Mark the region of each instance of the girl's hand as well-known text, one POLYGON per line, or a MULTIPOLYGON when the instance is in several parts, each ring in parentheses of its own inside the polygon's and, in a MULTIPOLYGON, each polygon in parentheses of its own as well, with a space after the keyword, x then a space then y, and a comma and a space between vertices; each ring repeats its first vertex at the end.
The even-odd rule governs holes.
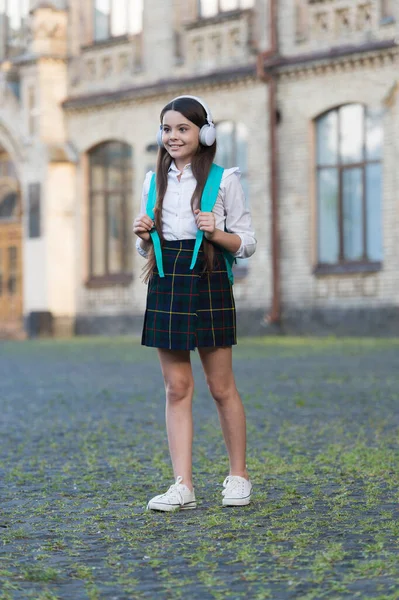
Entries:
POLYGON ((215 231, 216 227, 215 228, 216 221, 214 213, 210 212, 202 212, 198 209, 194 211, 196 222, 198 229, 204 231, 206 239, 211 239, 215 231))
POLYGON ((142 239, 147 242, 150 240, 150 232, 155 225, 152 219, 146 214, 142 214, 137 217, 134 221, 133 226, 133 231, 136 235, 142 239))

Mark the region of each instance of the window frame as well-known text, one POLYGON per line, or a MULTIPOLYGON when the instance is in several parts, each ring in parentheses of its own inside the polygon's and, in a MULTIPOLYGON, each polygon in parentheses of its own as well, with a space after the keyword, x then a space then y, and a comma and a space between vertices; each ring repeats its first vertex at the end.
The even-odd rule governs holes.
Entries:
POLYGON ((96 16, 96 4, 97 0, 93 0, 92 9, 93 31, 93 44, 102 44, 112 40, 125 39, 134 36, 141 35, 143 26, 143 18, 144 2, 141 7, 141 26, 140 31, 134 32, 129 31, 130 15, 131 5, 137 0, 127 0, 126 5, 126 21, 127 25, 126 30, 124 33, 113 34, 112 30, 113 24, 113 13, 116 0, 109 0, 110 7, 107 22, 107 36, 99 38, 97 37, 96 16))
POLYGON ((0 8, 0 14, 3 18, 3 21, 0 33, 0 39, 3 35, 3 41, 1 50, 4 54, 3 58, 7 59, 20 55, 26 48, 28 40, 28 30, 26 26, 26 21, 29 16, 29 4, 27 0, 2 0, 0 8), (12 38, 11 33, 13 31, 10 22, 11 17, 10 16, 9 6, 11 5, 15 6, 18 2, 19 10, 19 25, 17 30, 15 30, 23 43, 21 46, 16 46, 11 43, 12 38))
POLYGON ((88 264, 89 272, 86 287, 93 288, 109 287, 116 284, 128 286, 133 279, 131 260, 132 260, 132 246, 130 233, 129 220, 131 201, 133 191, 133 167, 132 163, 133 149, 128 143, 118 140, 107 140, 91 148, 87 153, 88 161, 88 230, 89 238, 88 242, 89 258, 88 264), (123 226, 121 233, 121 270, 117 272, 110 271, 109 230, 109 217, 110 195, 117 193, 122 196, 121 219, 123 226), (102 231, 104 251, 103 261, 104 267, 104 273, 100 274, 94 272, 94 220, 93 216, 94 196, 101 196, 104 203, 104 230, 102 231), (128 176, 126 167, 121 168, 122 176, 122 188, 117 191, 108 186, 108 172, 112 163, 107 156, 107 146, 118 143, 123 151, 123 160, 130 159, 132 176, 128 176), (105 160, 101 166, 104 172, 104 186, 100 189, 93 188, 93 165, 92 158, 96 152, 104 152, 105 160))
POLYGON ((395 22, 395 13, 392 0, 380 0, 380 25, 387 25, 391 24, 395 22))
POLYGON ((228 9, 223 8, 222 5, 223 0, 216 0, 217 6, 216 12, 211 15, 203 15, 203 0, 197 0, 197 6, 198 14, 200 19, 204 19, 213 18, 219 15, 235 11, 248 10, 252 10, 255 5, 255 0, 252 0, 252 6, 242 6, 242 4, 246 0, 236 0, 238 5, 234 8, 228 9))
MULTIPOLYGON (((373 159, 368 158, 366 153, 367 143, 367 129, 368 107, 361 103, 352 102, 341 105, 320 114, 314 121, 314 133, 315 137, 314 158, 315 167, 314 171, 315 183, 314 181, 316 216, 315 224, 316 228, 316 264, 313 271, 315 275, 376 272, 382 269, 383 260, 371 260, 368 255, 368 239, 367 180, 366 172, 369 165, 378 165, 383 166, 383 158, 373 159), (319 220, 320 212, 319 177, 320 172, 327 169, 336 170, 338 178, 338 192, 337 205, 338 227, 338 261, 334 263, 328 263, 320 261, 320 233, 319 220), (344 230, 344 205, 343 182, 345 172, 352 169, 361 169, 362 187, 362 247, 363 251, 362 258, 358 260, 345 259, 344 230), (342 158, 341 141, 340 109, 349 106, 361 106, 363 110, 362 121, 362 161, 343 162, 342 158), (337 161, 333 164, 319 164, 317 138, 318 126, 321 119, 332 113, 337 113, 337 138, 337 161)), ((380 210, 382 210, 383 190, 381 179, 380 202, 380 210)))

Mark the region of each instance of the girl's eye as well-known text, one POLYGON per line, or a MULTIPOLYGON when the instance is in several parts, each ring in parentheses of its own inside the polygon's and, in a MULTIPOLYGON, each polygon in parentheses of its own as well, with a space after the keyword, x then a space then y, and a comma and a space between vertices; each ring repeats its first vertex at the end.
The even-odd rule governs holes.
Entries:
POLYGON ((187 128, 182 127, 181 129, 180 127, 180 131, 184 133, 185 132, 187 131, 187 128))

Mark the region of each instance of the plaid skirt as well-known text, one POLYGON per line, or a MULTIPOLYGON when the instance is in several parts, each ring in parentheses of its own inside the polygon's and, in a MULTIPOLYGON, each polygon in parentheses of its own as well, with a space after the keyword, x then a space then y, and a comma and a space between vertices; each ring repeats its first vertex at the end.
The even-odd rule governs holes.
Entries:
POLYGON ((197 262, 193 270, 190 269, 195 240, 181 240, 177 241, 165 241, 163 248, 163 263, 165 277, 161 278, 155 268, 148 285, 147 301, 142 338, 142 345, 159 348, 178 350, 193 350, 197 347, 224 347, 236 344, 236 314, 232 286, 228 278, 224 256, 221 250, 215 247, 215 257, 214 268, 211 274, 204 272, 204 254, 201 246, 198 256, 197 262))

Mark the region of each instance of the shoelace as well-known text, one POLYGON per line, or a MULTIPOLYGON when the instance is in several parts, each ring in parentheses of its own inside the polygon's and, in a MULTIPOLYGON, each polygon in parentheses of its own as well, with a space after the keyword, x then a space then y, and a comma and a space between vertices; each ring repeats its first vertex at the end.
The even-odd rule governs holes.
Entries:
POLYGON ((231 492, 230 493, 243 485, 242 481, 233 476, 227 476, 223 483, 223 487, 226 489, 222 491, 222 495, 224 495, 228 492, 231 492))
POLYGON ((171 485, 167 492, 161 496, 164 497, 172 497, 172 499, 176 499, 182 507, 184 504, 184 499, 182 494, 179 488, 179 486, 183 478, 180 475, 176 480, 175 484, 171 485))

